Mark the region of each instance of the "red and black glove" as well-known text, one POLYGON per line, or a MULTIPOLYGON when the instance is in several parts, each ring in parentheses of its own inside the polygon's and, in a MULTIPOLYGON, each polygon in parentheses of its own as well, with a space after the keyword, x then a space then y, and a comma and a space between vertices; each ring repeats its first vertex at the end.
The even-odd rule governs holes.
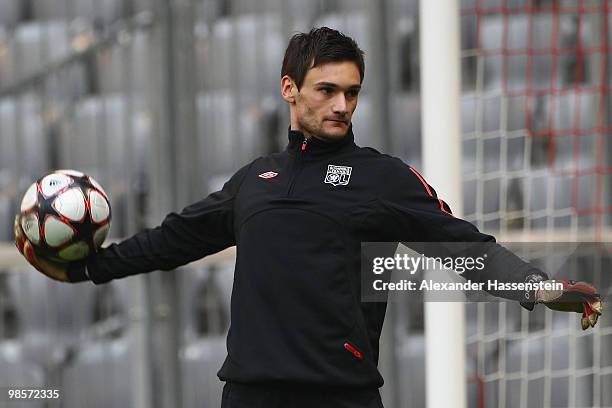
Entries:
POLYGON ((16 215, 14 222, 14 233, 15 245, 19 251, 30 264, 40 272, 50 278, 59 281, 68 282, 68 276, 67 274, 68 264, 62 264, 45 259, 36 255, 34 247, 25 235, 21 226, 21 215, 16 215))
POLYGON ((535 302, 543 304, 550 309, 558 311, 582 313, 581 324, 583 331, 590 327, 594 327, 603 310, 603 304, 600 296, 597 291, 591 284, 584 282, 577 282, 570 280, 550 280, 541 282, 544 284, 562 284, 563 288, 558 290, 550 289, 538 289, 535 294, 535 302))

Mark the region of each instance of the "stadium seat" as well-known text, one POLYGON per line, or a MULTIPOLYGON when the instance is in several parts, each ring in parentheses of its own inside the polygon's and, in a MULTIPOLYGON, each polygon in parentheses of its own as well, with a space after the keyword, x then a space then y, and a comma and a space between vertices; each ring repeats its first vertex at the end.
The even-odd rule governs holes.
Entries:
MULTIPOLYGON (((547 345, 550 341, 554 357, 550 369, 554 371, 562 371, 572 368, 574 363, 570 361, 570 357, 577 362, 588 362, 592 360, 593 343, 590 337, 580 341, 580 346, 572 347, 565 331, 554 333, 550 336, 538 336, 528 337, 520 341, 511 341, 506 344, 506 373, 529 374, 545 369, 545 358, 547 345)), ((576 402, 569 400, 568 387, 563 385, 568 383, 568 377, 555 375, 551 384, 550 402, 552 406, 592 406, 591 400, 593 393, 592 377, 586 376, 577 383, 576 396, 576 402)), ((551 376, 550 371, 545 370, 540 379, 532 379, 528 381, 528 402, 536 406, 543 406, 545 388, 542 387, 544 376, 551 376)), ((521 379, 507 380, 506 401, 506 406, 520 406, 520 393, 527 391, 518 389, 521 379)))
MULTIPOLYGON (((391 114, 390 112, 391 145, 387 149, 402 158, 409 164, 417 169, 421 169, 421 108, 419 95, 415 93, 400 93, 393 96, 390 102, 391 114)), ((358 117, 366 112, 361 112, 361 107, 358 107, 356 113, 358 117)))
POLYGON ((13 72, 12 62, 10 58, 9 52, 10 32, 4 28, 5 27, 0 26, 0 88, 4 88, 6 86, 10 83, 13 72))
MULTIPOLYGON (((44 365, 31 361, 22 341, 24 333, 23 327, 25 315, 18 305, 19 298, 22 294, 16 291, 13 285, 18 277, 14 270, 0 270, 0 382, 3 386, 22 387, 30 387, 43 386, 47 383, 44 376, 44 365)), ((36 408, 44 405, 35 402, 36 408)))
POLYGON ((303 31, 310 29, 310 24, 316 17, 319 11, 318 9, 324 3, 317 2, 314 8, 312 2, 306 2, 298 0, 285 0, 286 8, 286 15, 292 19, 292 23, 296 30, 303 31))
POLYGON ((65 391, 63 398, 63 406, 74 408, 86 407, 97 408, 119 408, 132 405, 133 387, 130 380, 133 367, 131 356, 134 346, 124 338, 114 340, 94 341, 82 345, 78 354, 72 364, 64 370, 62 381, 65 391))
POLYGON ((248 88, 252 87, 254 92, 262 92, 279 89, 280 73, 283 54, 284 40, 281 34, 281 22, 276 16, 268 14, 261 15, 249 15, 241 16, 236 22, 236 29, 238 50, 236 55, 245 63, 238 64, 238 73, 241 79, 241 85, 248 88))
POLYGON ((199 145, 201 150, 199 155, 205 165, 208 174, 228 172, 232 171, 232 164, 226 159, 233 156, 235 147, 239 133, 236 127, 236 121, 233 120, 235 109, 235 103, 229 91, 220 91, 218 92, 211 92, 199 95, 196 104, 198 115, 198 132, 200 143, 199 145))
MULTIPOLYGON (((356 10, 358 11, 331 13, 325 14, 316 19, 313 25, 315 27, 327 26, 332 27, 352 37, 359 45, 359 46, 365 53, 367 55, 370 49, 370 43, 369 24, 367 14, 362 10, 356 10)), ((365 79, 367 82, 367 75, 365 79)))
POLYGON ((8 191, 9 184, 17 182, 13 178, 17 173, 16 137, 15 132, 15 121, 16 109, 14 100, 6 98, 0 100, 0 161, 2 164, 0 171, 2 176, 0 179, 0 191, 4 190, 8 191))
POLYGON ((0 2, 0 26, 13 27, 18 23, 21 13, 20 6, 21 0, 4 0, 0 2))
POLYGON ((15 308, 19 321, 19 338, 28 362, 41 365, 58 363, 65 357, 66 347, 70 345, 84 328, 88 326, 87 303, 88 295, 94 288, 90 286, 83 286, 78 288, 52 281, 31 269, 16 268, 14 272, 9 275, 8 288, 13 296, 15 308))
POLYGON ((42 20, 55 19, 73 19, 77 17, 82 17, 108 24, 114 21, 122 16, 122 8, 127 2, 120 0, 76 0, 72 1, 60 0, 32 0, 34 18, 42 20))
MULTIPOLYGON (((358 107, 352 119, 352 124, 355 141, 358 145, 365 146, 371 146, 373 142, 371 123, 371 112, 372 106, 370 96, 365 94, 359 96, 358 107)), ((392 135, 388 135, 390 139, 392 135)))
MULTIPOLYGON (((526 50, 528 46, 537 49, 549 47, 552 20, 546 15, 537 15, 532 17, 534 30, 532 42, 528 45, 528 33, 529 17, 525 15, 510 15, 507 20, 507 44, 502 43, 502 32, 504 28, 504 18, 499 15, 482 16, 480 39, 481 50, 495 55, 485 57, 484 89, 492 89, 501 87, 502 77, 502 67, 503 61, 501 53, 503 47, 517 51, 522 50, 522 54, 510 55, 506 58, 507 70, 506 78, 508 89, 515 90, 524 90, 528 84, 526 80, 528 71, 527 64, 526 50)), ((532 64, 532 88, 548 87, 550 83, 551 60, 548 55, 534 57, 532 64)))
POLYGON ((425 397, 425 375, 414 375, 414 373, 425 373, 425 340, 424 335, 418 335, 414 334, 408 337, 399 340, 396 347, 397 355, 398 379, 410 379, 407 381, 400 381, 402 392, 398 393, 401 398, 400 404, 398 408, 403 408, 422 407, 426 406, 425 397))
POLYGON ((16 205, 13 207, 13 202, 18 200, 14 200, 12 192, 15 183, 11 183, 14 179, 10 172, 4 170, 0 170, 0 220, 2 220, 0 228, 0 242, 9 242, 13 239, 12 220, 17 210, 16 205), (8 176, 9 181, 5 180, 5 175, 8 176))
POLYGON ((229 326, 229 316, 230 300, 233 277, 233 261, 219 264, 203 266, 188 266, 183 268, 179 274, 181 299, 180 306, 181 315, 185 320, 185 338, 187 343, 193 342, 204 337, 213 337, 225 334, 229 326))
MULTIPOLYGON (((19 343, 14 341, 4 341, 0 340, 0 383, 5 387, 10 386, 16 388, 21 387, 28 388, 39 387, 43 388, 49 385, 45 380, 44 371, 44 367, 29 362, 27 356, 19 343)), ((28 407, 42 408, 48 405, 44 400, 36 401, 32 400, 27 403, 28 407)))
POLYGON ((17 188, 24 192, 30 184, 40 177, 47 168, 49 162, 47 152, 48 144, 44 132, 41 114, 41 104, 34 94, 24 94, 18 101, 13 98, 5 98, 0 100, 0 148, 0 156, 3 168, 20 175, 17 188))
POLYGON ((125 282, 115 282, 96 288, 91 287, 90 294, 86 299, 83 309, 87 314, 89 326, 79 332, 79 341, 72 343, 71 357, 62 368, 62 384, 67 391, 64 396, 66 406, 71 408, 88 407, 116 407, 131 406, 133 388, 129 379, 133 361, 130 357, 134 351, 133 339, 129 337, 127 322, 128 299, 129 293, 125 282), (110 388, 114 392, 107 392, 110 388))
POLYGON ((264 112, 261 99, 254 94, 247 94, 237 98, 232 95, 230 90, 220 90, 222 91, 209 92, 198 95, 196 106, 198 114, 198 132, 200 143, 200 155, 205 174, 233 173, 240 166, 258 156, 261 148, 261 141, 258 137, 261 131, 259 127, 264 112), (243 112, 238 121, 235 112, 243 112))
POLYGON ((204 30, 199 30, 195 33, 199 36, 195 40, 199 43, 203 41, 206 42, 206 52, 202 55, 197 55, 203 59, 197 61, 199 66, 206 66, 210 68, 204 70, 203 83, 204 89, 211 90, 230 87, 230 77, 233 71, 231 62, 232 60, 232 50, 235 50, 231 43, 233 28, 231 21, 227 19, 222 19, 214 23, 208 33, 204 30))
POLYGON ((127 236, 126 206, 129 191, 132 200, 139 200, 146 187, 149 151, 152 126, 144 99, 136 97, 131 99, 118 95, 108 95, 103 97, 91 97, 80 100, 74 109, 74 117, 65 123, 61 130, 60 140, 63 147, 59 160, 62 167, 78 169, 92 176, 104 187, 111 200, 113 212, 113 227, 110 232, 115 236, 127 236))
MULTIPOLYGON (((269 149, 278 150, 270 145, 278 145, 275 141, 279 126, 285 129, 285 122, 280 126, 278 122, 279 112, 285 106, 279 101, 278 94, 283 45, 280 23, 275 16, 268 14, 244 14, 231 19, 221 19, 209 25, 201 21, 196 28, 196 56, 198 66, 211 67, 198 73, 202 92, 197 98, 198 122, 201 144, 201 157, 206 157, 205 163, 207 174, 231 173, 243 163, 251 160, 269 149), (243 112, 240 120, 236 120, 236 112, 243 112), (237 65, 233 60, 240 61, 237 65)), ((286 143, 285 134, 280 143, 283 148, 286 143)))
POLYGON ((17 114, 15 102, 12 98, 4 98, 0 100, 0 159, 2 163, 2 167, 7 171, 16 171, 17 166, 16 164, 17 160, 15 152, 16 151, 15 124, 15 115, 17 114))
MULTIPOLYGON (((571 134, 573 129, 578 129, 581 131, 590 131, 589 134, 595 134, 593 130, 599 126, 597 122, 599 106, 599 96, 597 93, 587 92, 572 91, 556 95, 552 97, 549 103, 554 104, 550 109, 554 114, 554 119, 552 123, 555 131, 564 134, 571 134)), ((568 149, 558 153, 568 155, 572 153, 571 146, 564 146, 568 149)), ((592 160, 595 156, 592 150, 589 155, 592 160)))
POLYGON ((98 78, 100 88, 99 92, 103 94, 117 94, 128 91, 139 94, 150 88, 151 78, 149 74, 152 70, 150 68, 150 49, 149 45, 150 38, 146 33, 140 32, 135 32, 130 38, 130 42, 124 46, 114 45, 107 49, 104 53, 98 54, 96 61, 99 77, 98 78))
POLYGON ((280 22, 276 16, 269 14, 248 14, 229 19, 218 20, 210 25, 204 22, 199 22, 195 28, 196 54, 198 66, 206 66, 211 68, 201 71, 201 81, 203 89, 208 91, 228 88, 239 85, 241 92, 259 92, 278 88, 283 50, 283 38, 281 32, 280 22), (240 61, 237 65, 231 61, 240 61))
POLYGON ((56 20, 57 21, 35 22, 29 22, 18 25, 9 44, 8 54, 11 64, 12 80, 21 79, 26 77, 42 69, 45 65, 67 56, 70 52, 70 35, 68 26, 64 21, 56 20))
MULTIPOLYGON (((485 57, 484 89, 492 89, 501 87, 504 60, 501 55, 502 46, 513 51, 505 58, 507 89, 514 92, 523 92, 527 90, 549 90, 552 85, 558 88, 570 87, 574 82, 576 73, 575 62, 575 55, 570 53, 560 53, 554 56, 550 50, 552 47, 567 48, 575 47, 577 26, 571 15, 561 15, 558 24, 559 37, 552 38, 554 20, 550 12, 529 16, 525 14, 511 15, 507 19, 507 42, 503 45, 504 16, 494 14, 482 17, 480 39, 481 50, 495 55, 485 57), (529 64, 527 53, 528 48, 545 51, 534 53, 529 64), (552 75, 556 76, 555 84, 550 83, 552 75), (531 41, 529 36, 531 26, 531 41)), ((592 29, 590 19, 582 19, 580 30, 581 46, 587 48, 597 46, 597 38, 591 35, 592 29)), ((585 58, 597 63, 594 55, 587 54, 585 58)), ((598 78, 591 78, 591 83, 597 83, 598 78)), ((583 72, 583 78, 589 73, 583 72)))
POLYGON ((201 339, 190 343, 185 346, 181 357, 183 380, 183 401, 185 407, 211 407, 218 406, 221 398, 223 384, 218 378, 216 374, 221 367, 226 355, 225 336, 216 336, 218 337, 201 339))
POLYGON ((215 376, 226 356, 225 336, 229 325, 229 315, 230 295, 233 278, 233 262, 204 267, 185 267, 180 274, 180 310, 185 322, 184 333, 185 342, 182 353, 183 391, 185 407, 214 406, 218 404, 221 398, 222 382, 215 376))
MULTIPOLYGON (((70 400, 84 390, 95 393, 96 387, 85 388, 80 373, 75 384, 62 379, 66 372, 72 372, 72 368, 81 356, 81 347, 90 346, 91 342, 89 338, 84 336, 86 329, 90 327, 93 320, 91 312, 95 288, 91 285, 72 286, 54 282, 29 269, 16 268, 6 273, 4 289, 9 291, 1 294, 3 302, 11 301, 17 320, 16 339, 0 339, 0 383, 5 384, 29 386, 43 386, 53 384, 62 384, 62 399, 70 400)), ((100 367, 112 360, 107 356, 98 363, 100 367)), ((123 385, 118 383, 113 393, 120 392, 123 385)), ((114 349, 108 347, 104 352, 111 355, 114 349)), ((125 367, 121 367, 115 374, 125 372, 125 367)), ((118 358, 117 366, 126 358, 118 358)), ((67 406, 80 407, 85 405, 74 404, 67 406)), ((92 358, 96 356, 91 353, 85 353, 92 358)), ((6 303, 1 310, 7 311, 6 303)), ((101 372, 96 368, 95 373, 101 372)))

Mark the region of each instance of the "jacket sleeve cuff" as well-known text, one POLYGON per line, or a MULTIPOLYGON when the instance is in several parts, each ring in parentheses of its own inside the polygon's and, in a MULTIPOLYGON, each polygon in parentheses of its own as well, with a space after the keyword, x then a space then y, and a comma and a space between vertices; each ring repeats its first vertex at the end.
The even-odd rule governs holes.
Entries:
POLYGON ((91 280, 87 272, 87 268, 86 263, 77 262, 69 264, 67 271, 67 275, 68 281, 72 283, 76 283, 91 280))
MULTIPOLYGON (((530 291, 526 291, 524 295, 525 299, 519 303, 521 306, 530 311, 533 311, 537 300, 536 297, 536 293, 535 289, 530 291)), ((527 283, 534 283, 546 280, 548 280, 548 276, 544 272, 537 270, 536 272, 529 274, 526 278, 524 282, 527 283)))

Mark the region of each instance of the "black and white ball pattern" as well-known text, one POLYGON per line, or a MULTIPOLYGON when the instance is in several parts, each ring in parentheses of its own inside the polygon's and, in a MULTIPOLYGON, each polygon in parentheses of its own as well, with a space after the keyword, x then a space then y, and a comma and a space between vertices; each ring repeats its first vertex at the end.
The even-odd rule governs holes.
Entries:
POLYGON ((21 203, 21 225, 26 236, 35 247, 37 254, 62 262, 69 262, 81 259, 96 251, 103 243, 110 229, 111 209, 109 200, 103 189, 93 178, 74 170, 58 170, 42 177, 28 188, 21 203))

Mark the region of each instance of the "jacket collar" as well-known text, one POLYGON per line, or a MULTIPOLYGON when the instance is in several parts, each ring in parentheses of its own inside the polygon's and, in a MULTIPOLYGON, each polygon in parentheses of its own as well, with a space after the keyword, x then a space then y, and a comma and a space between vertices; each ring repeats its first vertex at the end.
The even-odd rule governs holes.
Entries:
MULTIPOLYGON (((306 151, 313 154, 317 154, 336 151, 345 146, 348 146, 354 144, 354 136, 352 130, 352 124, 351 124, 346 134, 342 139, 331 141, 326 141, 312 137, 307 140, 306 151)), ((289 143, 287 147, 287 151, 299 151, 302 147, 305 137, 301 131, 293 130, 289 127, 288 134, 289 143)))

